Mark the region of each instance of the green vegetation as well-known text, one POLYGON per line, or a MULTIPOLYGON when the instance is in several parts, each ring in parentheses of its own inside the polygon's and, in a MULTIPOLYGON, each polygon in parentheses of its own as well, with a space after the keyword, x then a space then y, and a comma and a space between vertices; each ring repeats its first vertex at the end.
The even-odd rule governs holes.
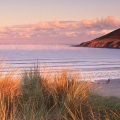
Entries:
POLYGON ((23 76, 20 78, 15 77, 13 74, 2 75, 2 72, 0 75, 0 120, 119 120, 120 118, 120 99, 114 98, 107 98, 96 95, 93 95, 90 91, 91 87, 90 82, 80 81, 80 76, 76 73, 72 73, 69 71, 64 70, 59 73, 55 73, 53 74, 49 73, 45 73, 41 74, 37 67, 33 70, 28 71, 30 72, 24 72, 23 76))

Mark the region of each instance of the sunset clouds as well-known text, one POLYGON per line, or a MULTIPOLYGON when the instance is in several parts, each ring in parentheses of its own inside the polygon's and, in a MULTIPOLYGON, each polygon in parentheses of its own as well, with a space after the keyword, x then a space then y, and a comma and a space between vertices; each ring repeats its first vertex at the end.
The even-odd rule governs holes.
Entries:
POLYGON ((63 43, 72 44, 78 44, 84 41, 90 40, 105 34, 110 32, 120 27, 120 21, 116 20, 113 16, 107 16, 109 17, 98 19, 89 20, 73 21, 62 21, 42 22, 35 24, 19 25, 8 27, 4 27, 0 28, 0 43, 3 44, 25 44, 40 44, 44 43, 48 44, 53 43, 58 43, 65 44, 63 43))

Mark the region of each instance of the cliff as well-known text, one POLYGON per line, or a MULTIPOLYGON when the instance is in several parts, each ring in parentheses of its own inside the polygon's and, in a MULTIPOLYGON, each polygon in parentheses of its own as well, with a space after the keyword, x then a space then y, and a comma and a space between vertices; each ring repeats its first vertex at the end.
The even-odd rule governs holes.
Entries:
POLYGON ((81 43, 82 44, 75 46, 78 47, 88 47, 103 48, 115 48, 120 49, 120 29, 118 29, 114 31, 103 36, 90 41, 81 43))

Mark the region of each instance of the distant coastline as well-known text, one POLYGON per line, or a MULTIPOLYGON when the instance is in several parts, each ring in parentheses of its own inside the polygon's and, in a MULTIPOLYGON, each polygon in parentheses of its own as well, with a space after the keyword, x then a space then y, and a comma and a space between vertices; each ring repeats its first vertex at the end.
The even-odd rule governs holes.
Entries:
POLYGON ((107 34, 103 36, 90 41, 84 42, 78 45, 73 45, 73 47, 85 47, 100 48, 107 48, 120 49, 120 29, 118 29, 114 31, 107 34))

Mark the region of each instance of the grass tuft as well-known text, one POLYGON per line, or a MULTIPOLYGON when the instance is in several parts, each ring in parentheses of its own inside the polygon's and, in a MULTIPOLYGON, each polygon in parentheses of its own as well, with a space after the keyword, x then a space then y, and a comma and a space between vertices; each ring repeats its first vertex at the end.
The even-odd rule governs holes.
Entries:
POLYGON ((46 74, 46 73, 41 74, 37 66, 36 68, 27 72, 25 71, 22 77, 20 78, 15 77, 14 75, 10 73, 2 76, 0 76, 0 120, 55 120, 119 120, 120 118, 120 99, 114 98, 107 98, 92 94, 90 90, 91 90, 91 87, 90 82, 82 81, 80 77, 77 73, 70 72, 69 70, 64 70, 59 73, 50 74, 46 74))

